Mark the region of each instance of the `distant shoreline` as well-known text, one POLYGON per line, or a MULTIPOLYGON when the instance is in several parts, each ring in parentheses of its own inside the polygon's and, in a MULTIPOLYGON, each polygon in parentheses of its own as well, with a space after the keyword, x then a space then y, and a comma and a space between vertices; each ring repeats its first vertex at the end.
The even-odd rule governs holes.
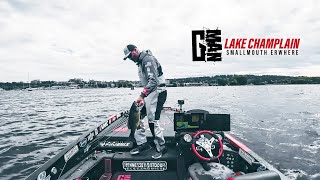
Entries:
MULTIPOLYGON (((32 88, 29 90, 28 88, 24 89, 19 89, 5 90, 1 88, 0 91, 30 91, 47 90, 73 90, 77 89, 81 90, 88 89, 131 89, 128 87, 116 87, 110 88, 112 87, 100 88, 70 88, 66 87, 66 88, 55 89, 41 88, 32 88)), ((210 86, 212 87, 237 87, 242 86, 240 87, 257 86, 277 86, 294 85, 320 85, 320 84, 273 84, 255 85, 248 84, 246 85, 230 85, 222 86, 218 85, 214 86, 210 86)), ((167 88, 172 87, 179 88, 192 87, 211 87, 205 85, 200 85, 202 86, 166 86, 167 88)), ((138 88, 144 88, 142 87, 135 87, 138 88)))
MULTIPOLYGON (((301 84, 320 84, 320 77, 292 76, 263 75, 262 76, 250 75, 218 75, 216 76, 210 76, 194 77, 171 79, 167 79, 166 82, 167 87, 180 87, 203 86, 232 86, 255 85, 278 85, 301 84)), ((46 81, 34 80, 30 82, 0 82, 0 91, 7 90, 29 90, 29 91, 41 89, 41 90, 64 89, 78 89, 101 88, 130 88, 139 87, 139 81, 130 81, 126 80, 112 81, 97 81, 93 80, 85 81, 80 78, 74 78, 67 81, 46 81)))

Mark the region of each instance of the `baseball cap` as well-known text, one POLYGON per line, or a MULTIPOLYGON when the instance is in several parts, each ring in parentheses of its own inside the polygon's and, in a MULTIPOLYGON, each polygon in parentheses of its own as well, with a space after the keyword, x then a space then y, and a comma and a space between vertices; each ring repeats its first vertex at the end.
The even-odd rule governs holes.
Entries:
POLYGON ((126 60, 130 55, 132 51, 136 48, 138 48, 134 45, 130 44, 126 46, 123 51, 124 51, 125 57, 124 56, 123 60, 126 60))

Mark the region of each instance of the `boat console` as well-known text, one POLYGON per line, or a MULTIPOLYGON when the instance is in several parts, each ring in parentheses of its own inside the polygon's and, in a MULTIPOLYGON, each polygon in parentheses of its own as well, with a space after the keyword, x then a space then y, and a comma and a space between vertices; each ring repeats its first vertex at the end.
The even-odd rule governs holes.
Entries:
POLYGON ((188 173, 192 179, 231 179, 229 180, 238 179, 267 179, 265 180, 281 179, 278 173, 268 170, 266 166, 244 151, 251 151, 246 146, 232 138, 233 137, 225 133, 226 131, 230 131, 230 114, 211 114, 207 111, 199 109, 191 110, 186 112, 182 111, 174 113, 174 129, 176 133, 177 146, 181 149, 181 153, 186 162, 187 167, 188 165, 188 173), (253 172, 258 172, 260 171, 265 171, 262 173, 250 173, 253 172))

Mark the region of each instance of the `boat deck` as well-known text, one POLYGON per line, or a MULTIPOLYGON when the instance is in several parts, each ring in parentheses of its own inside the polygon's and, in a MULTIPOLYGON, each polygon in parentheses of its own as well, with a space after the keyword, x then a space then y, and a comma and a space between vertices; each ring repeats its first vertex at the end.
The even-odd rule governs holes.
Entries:
MULTIPOLYGON (((175 134, 173 120, 173 113, 174 112, 170 111, 163 110, 159 121, 164 134, 165 140, 168 141, 167 143, 173 142, 175 134)), ((108 139, 109 140, 124 140, 125 138, 129 138, 129 136, 131 131, 127 126, 127 121, 123 122, 119 127, 115 128, 111 131, 104 133, 100 133, 102 134, 98 136, 104 136, 104 140, 108 139)), ((152 135, 149 127, 147 117, 143 118, 142 120, 146 129, 146 133, 148 141, 152 139, 152 135)))

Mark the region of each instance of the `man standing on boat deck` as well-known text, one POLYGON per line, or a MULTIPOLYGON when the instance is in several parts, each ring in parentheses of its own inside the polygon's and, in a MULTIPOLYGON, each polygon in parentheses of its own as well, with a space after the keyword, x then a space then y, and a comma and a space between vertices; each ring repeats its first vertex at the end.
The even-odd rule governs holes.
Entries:
MULTIPOLYGON (((138 67, 138 73, 140 81, 144 88, 140 95, 136 101, 139 106, 145 105, 148 120, 150 129, 153 136, 156 147, 156 153, 151 158, 157 159, 161 157, 167 150, 164 139, 163 132, 160 126, 159 122, 161 111, 166 100, 167 94, 165 87, 165 79, 164 79, 161 65, 153 55, 150 50, 142 51, 140 52, 135 45, 129 44, 124 49, 124 55, 125 53, 124 61, 128 58, 134 62, 135 62, 138 67)), ((150 145, 148 144, 145 132, 145 127, 143 126, 143 122, 140 121, 140 128, 136 130, 134 136, 138 146, 130 151, 132 155, 140 153, 151 149, 150 145)))

